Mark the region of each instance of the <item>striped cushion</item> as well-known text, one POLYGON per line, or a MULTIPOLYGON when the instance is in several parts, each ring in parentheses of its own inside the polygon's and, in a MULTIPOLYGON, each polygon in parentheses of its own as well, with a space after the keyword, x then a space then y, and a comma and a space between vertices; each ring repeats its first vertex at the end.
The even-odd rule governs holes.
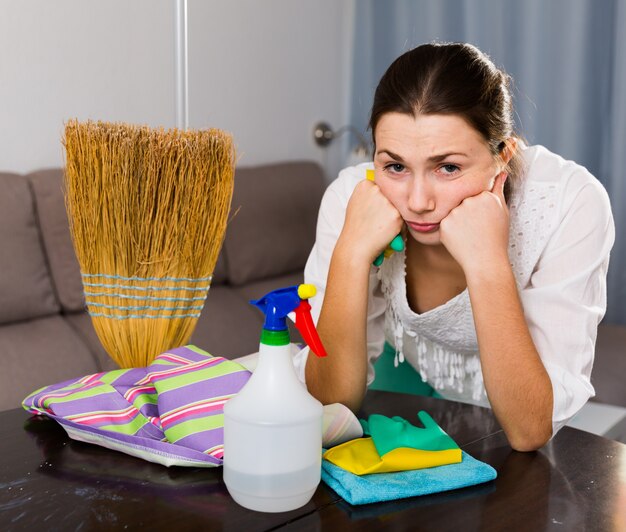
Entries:
POLYGON ((223 405, 242 388, 250 376, 250 372, 237 363, 221 357, 214 357, 194 346, 190 345, 163 352, 146 368, 123 369, 95 374, 45 387, 28 396, 23 402, 23 407, 31 413, 50 417, 58 421, 72 438, 98 444, 165 465, 220 466, 223 458, 223 405))

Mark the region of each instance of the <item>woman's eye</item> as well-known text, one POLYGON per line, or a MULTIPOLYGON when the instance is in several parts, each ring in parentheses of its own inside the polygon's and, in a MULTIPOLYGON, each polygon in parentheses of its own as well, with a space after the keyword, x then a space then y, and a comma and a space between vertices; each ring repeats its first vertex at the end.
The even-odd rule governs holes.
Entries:
POLYGON ((440 169, 444 175, 452 175, 459 171, 460 169, 457 165, 451 164, 445 164, 440 167, 440 169))
POLYGON ((385 170, 389 171, 391 173, 401 173, 404 171, 405 167, 404 165, 397 163, 393 163, 385 166, 385 170))

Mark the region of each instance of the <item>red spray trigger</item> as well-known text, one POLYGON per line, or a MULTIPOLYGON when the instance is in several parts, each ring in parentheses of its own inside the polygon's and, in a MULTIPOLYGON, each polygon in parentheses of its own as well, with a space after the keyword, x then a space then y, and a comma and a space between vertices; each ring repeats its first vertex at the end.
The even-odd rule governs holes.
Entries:
POLYGON ((307 300, 303 299, 295 310, 295 325, 298 330, 309 347, 318 357, 326 357, 327 355, 317 332, 310 313, 311 307, 307 300))

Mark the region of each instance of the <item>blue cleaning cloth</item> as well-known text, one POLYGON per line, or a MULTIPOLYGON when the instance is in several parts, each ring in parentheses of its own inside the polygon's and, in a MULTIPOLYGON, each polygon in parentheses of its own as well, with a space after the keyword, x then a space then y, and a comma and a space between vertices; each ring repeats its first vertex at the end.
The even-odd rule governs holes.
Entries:
POLYGON ((441 492, 470 486, 490 481, 496 478, 497 474, 495 469, 489 465, 473 458, 468 454, 462 451, 462 462, 430 468, 390 473, 381 473, 357 476, 325 460, 322 463, 322 480, 348 502, 355 505, 386 501, 441 492))

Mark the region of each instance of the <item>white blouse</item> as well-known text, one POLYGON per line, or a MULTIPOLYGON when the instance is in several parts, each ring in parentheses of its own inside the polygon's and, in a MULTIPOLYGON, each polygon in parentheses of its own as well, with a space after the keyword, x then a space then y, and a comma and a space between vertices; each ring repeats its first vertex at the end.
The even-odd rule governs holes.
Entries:
MULTIPOLYGON (((526 173, 514 186, 509 200, 510 224, 508 252, 530 333, 552 383, 553 391, 553 435, 595 394, 590 379, 598 324, 606 311, 606 277, 610 250, 614 241, 614 225, 608 197, 603 187, 586 169, 551 152, 542 146, 522 147, 526 173)), ((445 398, 489 407, 483 381, 475 328, 467 289, 441 306, 418 315, 410 309, 406 295, 404 251, 385 260, 381 268, 371 267, 369 284, 367 343, 368 347, 368 386, 374 379, 373 364, 381 354, 385 339, 396 348, 396 363, 409 363, 445 398)), ((319 293, 311 300, 313 319, 317 321, 322 305, 331 256, 343 226, 347 204, 356 184, 365 178, 365 170, 373 167, 372 162, 344 169, 326 191, 319 212, 316 241, 305 268, 305 282, 316 285, 319 293)), ((308 347, 295 354, 294 361, 299 377, 303 382, 308 347)))

